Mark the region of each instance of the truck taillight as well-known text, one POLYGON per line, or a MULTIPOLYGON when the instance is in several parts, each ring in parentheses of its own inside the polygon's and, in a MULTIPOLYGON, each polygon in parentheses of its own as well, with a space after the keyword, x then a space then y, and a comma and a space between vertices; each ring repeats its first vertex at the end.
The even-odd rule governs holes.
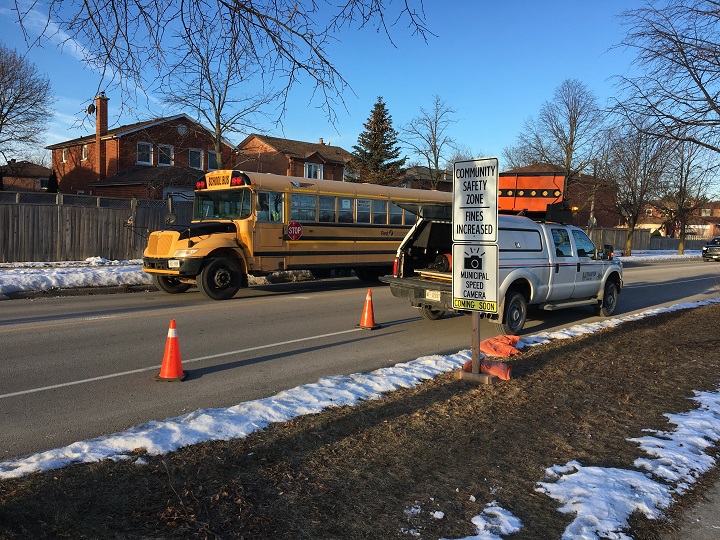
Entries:
POLYGON ((393 274, 395 277, 399 277, 399 259, 397 256, 394 261, 393 270, 393 274))

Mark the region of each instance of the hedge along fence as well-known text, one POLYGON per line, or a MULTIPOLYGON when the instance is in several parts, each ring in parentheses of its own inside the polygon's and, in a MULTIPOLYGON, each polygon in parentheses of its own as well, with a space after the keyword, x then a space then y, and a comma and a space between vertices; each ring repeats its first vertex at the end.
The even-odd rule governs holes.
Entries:
MULTIPOLYGON (((146 245, 148 232, 163 228, 165 216, 168 212, 165 201, 92 197, 88 196, 38 193, 0 192, 0 262, 59 261, 73 261, 84 260, 90 257, 101 257, 112 260, 140 259, 146 245)), ((179 225, 190 223, 192 203, 175 201, 173 208, 179 225)))

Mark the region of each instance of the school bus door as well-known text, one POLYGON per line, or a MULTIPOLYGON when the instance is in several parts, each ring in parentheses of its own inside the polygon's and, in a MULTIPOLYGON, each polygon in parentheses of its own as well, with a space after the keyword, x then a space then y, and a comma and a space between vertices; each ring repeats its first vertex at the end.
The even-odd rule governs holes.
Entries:
POLYGON ((257 195, 255 210, 256 220, 254 234, 254 253, 258 269, 264 271, 282 270, 285 266, 284 254, 286 250, 283 238, 285 222, 284 217, 284 193, 259 191, 257 195))

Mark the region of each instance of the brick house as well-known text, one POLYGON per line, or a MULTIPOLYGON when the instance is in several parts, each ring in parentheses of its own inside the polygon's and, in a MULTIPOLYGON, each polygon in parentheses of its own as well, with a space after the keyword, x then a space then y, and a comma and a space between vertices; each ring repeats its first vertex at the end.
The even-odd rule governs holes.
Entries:
MULTIPOLYGON (((52 153, 52 167, 58 178, 59 192, 64 193, 161 199, 166 190, 181 187, 193 189, 195 180, 207 170, 217 169, 218 163, 211 131, 184 114, 148 120, 108 130, 108 98, 101 92, 87 112, 96 114, 96 134, 48 146, 52 153)), ((222 162, 228 164, 233 148, 229 143, 223 143, 222 162)))
POLYGON ((336 146, 332 146, 321 139, 316 143, 311 143, 255 134, 251 134, 238 145, 232 168, 253 172, 271 173, 281 175, 341 181, 344 181, 345 166, 352 156, 348 151, 336 146))
POLYGON ((26 161, 18 161, 12 159, 4 166, 0 166, 0 177, 2 177, 0 188, 9 191, 21 191, 25 192, 38 191, 45 191, 52 171, 46 167, 26 161))
MULTIPOLYGON (((720 202, 710 201, 692 213, 686 225, 686 238, 710 238, 720 235, 720 202)), ((663 206, 657 202, 646 205, 637 227, 650 230, 654 234, 674 238, 678 237, 679 233, 677 225, 669 221, 667 215, 661 210, 663 206)))

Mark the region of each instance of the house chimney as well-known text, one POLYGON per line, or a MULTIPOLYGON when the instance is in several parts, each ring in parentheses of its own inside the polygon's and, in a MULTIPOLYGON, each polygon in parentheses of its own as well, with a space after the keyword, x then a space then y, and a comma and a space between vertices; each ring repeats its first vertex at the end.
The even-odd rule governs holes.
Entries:
POLYGON ((95 97, 96 121, 95 154, 96 156, 95 171, 98 175, 98 180, 106 179, 106 153, 105 142, 100 138, 108 132, 108 104, 109 98, 106 97, 104 92, 100 92, 100 94, 95 97))
POLYGON ((323 138, 320 138, 318 144, 320 145, 324 145, 324 141, 323 138))

